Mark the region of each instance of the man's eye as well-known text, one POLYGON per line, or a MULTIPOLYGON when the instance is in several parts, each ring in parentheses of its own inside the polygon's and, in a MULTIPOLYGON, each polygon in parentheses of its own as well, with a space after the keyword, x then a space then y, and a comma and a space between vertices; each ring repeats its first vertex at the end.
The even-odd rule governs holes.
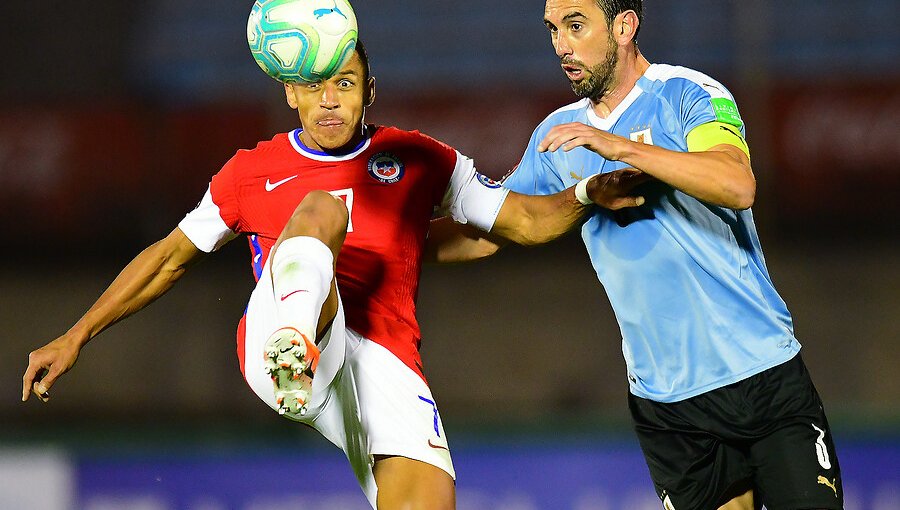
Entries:
POLYGON ((570 29, 574 32, 580 31, 583 27, 580 23, 574 23, 570 25, 570 29))

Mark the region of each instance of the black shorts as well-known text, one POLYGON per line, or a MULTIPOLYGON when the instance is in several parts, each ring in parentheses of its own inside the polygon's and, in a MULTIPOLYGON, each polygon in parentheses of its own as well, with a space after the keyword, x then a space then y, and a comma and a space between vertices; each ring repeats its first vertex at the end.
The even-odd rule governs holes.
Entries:
POLYGON ((629 404, 636 432, 658 494, 667 510, 714 510, 732 498, 752 489, 757 508, 764 504, 768 510, 825 509, 844 509, 840 470, 831 434, 820 399, 799 354, 789 361, 741 381, 680 402, 661 403, 629 395, 629 404))

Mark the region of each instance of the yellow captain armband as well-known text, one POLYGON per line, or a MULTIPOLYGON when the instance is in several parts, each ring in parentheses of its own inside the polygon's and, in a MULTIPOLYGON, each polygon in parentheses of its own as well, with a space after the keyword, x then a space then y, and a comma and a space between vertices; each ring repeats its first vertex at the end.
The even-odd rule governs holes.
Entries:
POLYGON ((688 133, 686 140, 689 152, 700 152, 705 151, 717 145, 724 144, 733 145, 742 151, 750 158, 749 148, 739 129, 733 125, 720 122, 709 122, 698 126, 688 133))

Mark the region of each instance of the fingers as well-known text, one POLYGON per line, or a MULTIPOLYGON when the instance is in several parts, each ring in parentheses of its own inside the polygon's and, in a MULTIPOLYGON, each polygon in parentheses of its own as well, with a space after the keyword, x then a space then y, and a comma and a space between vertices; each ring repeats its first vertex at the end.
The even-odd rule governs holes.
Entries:
POLYGON ((57 376, 49 376, 50 372, 47 364, 37 360, 37 355, 33 353, 29 355, 29 364, 23 377, 23 385, 22 402, 27 401, 32 390, 43 403, 49 401, 49 390, 57 376))
POLYGON ((548 135, 538 147, 538 152, 552 152, 561 148, 565 151, 571 150, 580 145, 584 145, 584 142, 577 142, 575 141, 584 138, 575 136, 572 134, 562 133, 555 136, 548 135))
POLYGON ((48 402, 50 397, 49 392, 49 388, 45 387, 43 383, 39 382, 35 382, 32 389, 37 397, 43 402, 48 402))
POLYGON ((634 197, 628 197, 622 201, 626 202, 623 207, 635 207, 643 205, 645 202, 645 198, 642 196, 636 196, 634 197))
POLYGON ((57 378, 61 375, 59 371, 53 367, 43 372, 33 386, 33 391, 43 402, 47 402, 49 399, 49 391, 54 384, 57 378))
POLYGON ((593 132, 593 128, 581 123, 569 123, 558 125, 551 129, 540 143, 537 148, 539 152, 555 151, 561 148, 567 151, 571 150, 578 146, 587 145, 587 137, 593 132), (579 138, 583 139, 580 142, 575 140, 579 138))
POLYGON ((607 208, 611 210, 617 210, 632 207, 637 207, 642 205, 646 202, 643 196, 631 196, 617 199, 610 204, 607 208))
MULTIPOLYGON (((32 388, 32 384, 35 380, 38 371, 42 368, 31 359, 23 377, 23 382, 22 401, 24 402, 28 400, 32 388)), ((33 358, 33 354, 28 357, 33 358)))

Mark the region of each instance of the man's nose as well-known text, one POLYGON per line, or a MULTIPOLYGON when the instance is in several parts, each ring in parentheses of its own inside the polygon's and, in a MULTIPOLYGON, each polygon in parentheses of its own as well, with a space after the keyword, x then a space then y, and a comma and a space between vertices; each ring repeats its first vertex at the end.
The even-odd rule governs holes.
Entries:
POLYGON ((326 83, 323 87, 321 96, 320 101, 320 106, 327 109, 333 109, 339 107, 338 95, 335 87, 331 86, 326 83))
POLYGON ((556 38, 555 44, 555 48, 557 56, 561 58, 572 54, 571 46, 567 38, 561 35, 556 38))

